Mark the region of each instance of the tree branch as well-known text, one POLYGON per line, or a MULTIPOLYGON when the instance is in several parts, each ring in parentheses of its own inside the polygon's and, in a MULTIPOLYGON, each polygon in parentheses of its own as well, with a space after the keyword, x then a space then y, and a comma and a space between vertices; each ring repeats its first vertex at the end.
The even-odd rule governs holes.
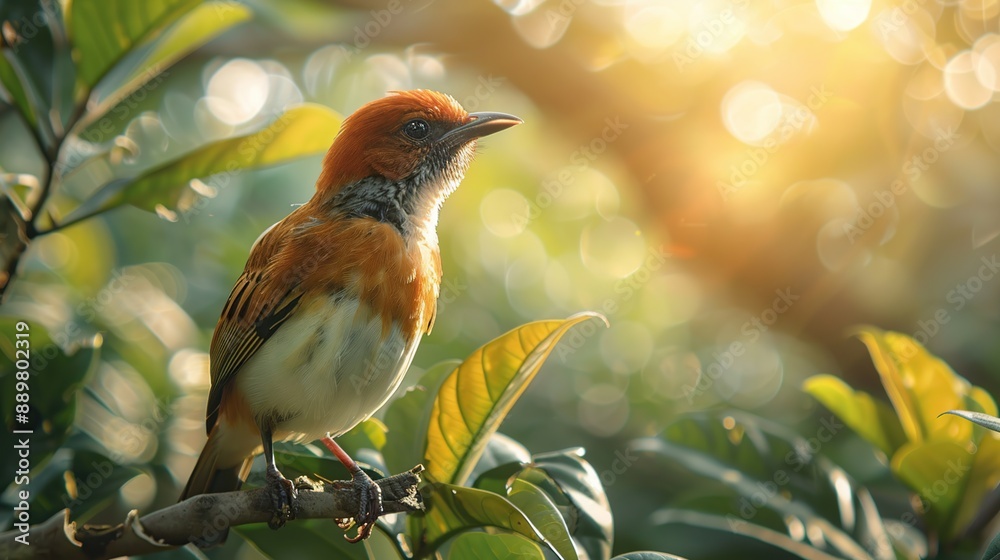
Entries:
MULTIPOLYGON (((123 523, 113 526, 78 526, 69 519, 68 509, 40 524, 29 527, 27 546, 14 539, 25 533, 15 530, 0 534, 0 557, 12 559, 100 560, 169 550, 192 542, 202 548, 220 544, 229 528, 251 523, 267 522, 274 515, 267 487, 250 490, 195 496, 177 504, 140 517, 135 509, 129 513, 123 523)), ((299 491, 294 519, 329 518, 351 518, 359 507, 357 496, 346 482, 315 483, 303 476, 295 482, 299 491)), ((423 467, 419 464, 410 471, 375 481, 382 489, 384 514, 423 511, 423 503, 417 488, 423 467)))

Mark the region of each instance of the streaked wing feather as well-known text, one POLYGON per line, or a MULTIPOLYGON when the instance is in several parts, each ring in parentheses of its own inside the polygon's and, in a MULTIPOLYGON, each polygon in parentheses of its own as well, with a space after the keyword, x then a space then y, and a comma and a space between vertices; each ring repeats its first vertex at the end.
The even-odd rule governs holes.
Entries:
POLYGON ((257 241, 252 248, 245 270, 236 283, 223 310, 211 342, 211 388, 208 401, 206 420, 206 428, 209 432, 217 422, 224 389, 234 376, 289 317, 301 301, 302 291, 298 285, 289 285, 276 279, 269 266, 274 260, 274 256, 284 247, 284 241, 280 233, 281 228, 272 226, 257 241))

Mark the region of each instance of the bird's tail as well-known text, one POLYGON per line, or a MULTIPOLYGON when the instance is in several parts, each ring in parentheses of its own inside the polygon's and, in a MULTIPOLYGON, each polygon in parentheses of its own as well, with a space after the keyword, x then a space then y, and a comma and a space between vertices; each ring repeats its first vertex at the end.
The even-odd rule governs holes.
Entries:
POLYGON ((180 502, 196 495, 211 493, 218 493, 238 490, 246 479, 252 463, 253 455, 248 452, 242 462, 233 463, 233 457, 224 451, 223 439, 220 435, 220 425, 217 424, 213 429, 180 497, 180 502))

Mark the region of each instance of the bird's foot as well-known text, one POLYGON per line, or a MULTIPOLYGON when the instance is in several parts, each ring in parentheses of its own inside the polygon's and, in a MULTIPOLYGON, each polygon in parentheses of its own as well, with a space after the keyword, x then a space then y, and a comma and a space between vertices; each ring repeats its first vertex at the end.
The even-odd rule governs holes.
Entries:
POLYGON ((359 469, 352 477, 350 486, 358 496, 359 512, 352 518, 336 520, 338 525, 345 530, 356 524, 357 528, 357 533, 353 538, 345 534, 345 539, 352 543, 356 543, 369 537, 374 529, 376 520, 383 514, 381 494, 381 489, 364 471, 359 469))
POLYGON ((287 520, 294 519, 295 513, 297 493, 294 485, 275 468, 269 467, 266 473, 266 478, 274 513, 272 518, 267 525, 272 529, 280 529, 287 520))

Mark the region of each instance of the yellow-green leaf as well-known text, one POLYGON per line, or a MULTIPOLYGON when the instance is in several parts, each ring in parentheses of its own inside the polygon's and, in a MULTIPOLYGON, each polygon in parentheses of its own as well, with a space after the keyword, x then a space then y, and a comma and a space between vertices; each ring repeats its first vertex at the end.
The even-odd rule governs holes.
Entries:
POLYGON ((341 118, 328 108, 313 104, 306 104, 288 111, 264 129, 252 134, 211 143, 173 161, 165 163, 133 179, 123 179, 107 184, 63 221, 71 221, 80 216, 92 215, 127 203, 149 211, 156 211, 159 207, 176 208, 186 190, 190 195, 189 200, 195 195, 188 187, 190 180, 224 173, 235 175, 244 170, 260 168, 288 162, 298 158, 323 153, 328 149, 339 127, 341 118))
POLYGON ((136 46, 147 41, 186 13, 201 4, 201 0, 143 0, 139 2, 132 0, 74 0, 71 4, 68 25, 68 29, 74 48, 74 59, 77 65, 78 77, 89 91, 123 57, 136 46))
POLYGON ((488 343, 476 351, 445 379, 433 404, 425 454, 425 462, 429 478, 441 482, 464 484, 491 435, 495 432, 517 399, 522 394, 560 338, 575 324, 600 316, 593 313, 583 313, 564 320, 538 321, 521 326, 488 343))
POLYGON ((978 498, 966 493, 965 489, 975 458, 970 452, 972 448, 971 444, 965 445, 950 441, 933 441, 929 442, 911 442, 903 446, 892 458, 891 467, 896 476, 918 495, 926 508, 924 515, 928 523, 944 536, 952 535, 950 528, 955 515, 963 505, 963 499, 967 494, 970 500, 978 502, 978 498))
POLYGON ((832 375, 823 374, 808 378, 804 384, 804 390, 815 398, 831 411, 856 433, 890 457, 902 445, 907 441, 899 420, 890 407, 883 402, 875 400, 867 393, 854 390, 842 380, 832 375))
POLYGON ((965 396, 967 407, 974 411, 983 413, 994 417, 999 415, 997 405, 990 394, 980 387, 976 386, 970 386, 967 391, 965 396))
POLYGON ((861 330, 858 336, 867 346, 904 431, 911 442, 918 442, 930 440, 947 440, 961 443, 969 440, 972 432, 971 426, 957 418, 950 418, 938 422, 938 416, 945 411, 963 408, 963 381, 944 362, 932 355, 920 344, 908 336, 893 332, 885 332, 869 327, 861 330))

